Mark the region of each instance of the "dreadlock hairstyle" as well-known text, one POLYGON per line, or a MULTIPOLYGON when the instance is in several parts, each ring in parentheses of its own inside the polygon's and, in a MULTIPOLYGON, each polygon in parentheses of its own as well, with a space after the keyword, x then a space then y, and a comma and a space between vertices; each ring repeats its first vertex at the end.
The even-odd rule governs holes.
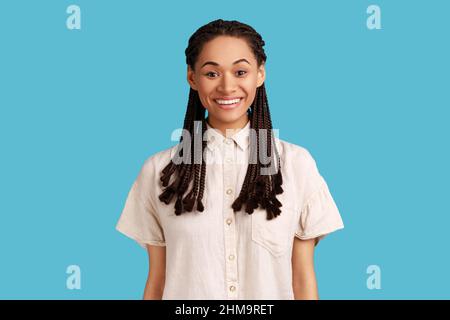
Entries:
MULTIPOLYGON (((256 143, 250 143, 250 155, 259 155, 254 160, 249 162, 244 182, 239 195, 232 204, 234 212, 240 211, 245 203, 245 212, 252 214, 254 210, 260 206, 267 211, 267 221, 276 218, 281 212, 281 203, 275 196, 284 192, 281 186, 283 182, 280 167, 280 158, 274 140, 268 102, 264 83, 257 89, 255 98, 248 111, 250 122, 251 131, 256 132, 256 143), (267 157, 272 157, 272 142, 276 158, 277 166, 275 174, 261 174, 261 170, 268 167, 267 157), (264 141, 269 154, 260 150, 260 141, 264 141)), ((159 196, 160 201, 168 204, 176 197, 175 214, 177 215, 194 210, 194 205, 199 212, 204 212, 204 206, 202 202, 205 186, 206 164, 203 155, 199 161, 194 161, 194 154, 190 153, 183 158, 190 158, 191 162, 176 164, 172 158, 168 165, 162 170, 160 180, 165 188, 159 196), (184 196, 192 181, 192 189, 184 196)), ((265 43, 261 36, 250 26, 237 21, 226 21, 218 19, 199 28, 189 39, 188 46, 185 51, 187 64, 194 70, 194 66, 203 47, 207 42, 218 36, 225 35, 245 39, 255 56, 259 67, 267 60, 263 47, 265 43)), ((189 133, 192 138, 194 134, 194 123, 201 123, 203 137, 206 130, 205 109, 202 105, 197 91, 191 88, 185 117, 183 131, 189 133)), ((183 136, 181 136, 177 151, 178 156, 183 157, 184 148, 182 148, 183 136)), ((202 139, 202 156, 207 143, 202 139)), ((194 150, 194 139, 191 139, 190 150, 194 150)))

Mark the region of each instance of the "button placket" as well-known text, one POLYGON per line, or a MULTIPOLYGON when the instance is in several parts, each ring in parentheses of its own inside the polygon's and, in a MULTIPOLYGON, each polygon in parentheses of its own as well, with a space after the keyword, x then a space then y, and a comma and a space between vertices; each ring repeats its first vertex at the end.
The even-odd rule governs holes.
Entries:
POLYGON ((233 163, 234 147, 233 141, 230 139, 225 139, 224 149, 223 174, 224 172, 223 181, 223 185, 225 191, 223 205, 224 203, 223 214, 224 219, 225 249, 226 279, 228 299, 237 299, 238 293, 237 263, 236 254, 236 246, 237 242, 236 235, 236 228, 233 217, 234 213, 231 207, 235 197, 234 186, 235 188, 235 181, 233 180, 235 176, 235 167, 233 163))

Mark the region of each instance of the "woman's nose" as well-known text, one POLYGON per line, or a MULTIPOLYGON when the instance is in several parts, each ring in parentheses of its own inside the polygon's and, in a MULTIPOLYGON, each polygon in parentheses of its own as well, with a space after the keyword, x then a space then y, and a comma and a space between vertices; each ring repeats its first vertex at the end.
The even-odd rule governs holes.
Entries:
POLYGON ((224 74, 219 85, 219 91, 226 92, 234 92, 236 87, 236 82, 233 76, 228 74, 224 74))

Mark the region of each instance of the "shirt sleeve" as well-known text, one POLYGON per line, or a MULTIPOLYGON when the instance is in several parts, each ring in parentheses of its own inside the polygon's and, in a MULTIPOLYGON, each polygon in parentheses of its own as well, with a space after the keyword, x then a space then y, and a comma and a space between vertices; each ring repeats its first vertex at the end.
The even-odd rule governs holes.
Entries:
POLYGON ((319 172, 315 161, 311 155, 307 151, 309 167, 305 183, 306 197, 301 209, 300 218, 295 236, 303 240, 317 238, 317 243, 321 240, 328 234, 337 230, 345 228, 338 209, 326 182, 319 172))
POLYGON ((136 241, 139 245, 145 249, 147 244, 159 246, 165 246, 165 239, 160 219, 154 205, 154 197, 153 193, 157 190, 156 186, 158 180, 156 171, 150 157, 142 167, 127 196, 123 210, 116 226, 116 229, 128 237, 136 241))

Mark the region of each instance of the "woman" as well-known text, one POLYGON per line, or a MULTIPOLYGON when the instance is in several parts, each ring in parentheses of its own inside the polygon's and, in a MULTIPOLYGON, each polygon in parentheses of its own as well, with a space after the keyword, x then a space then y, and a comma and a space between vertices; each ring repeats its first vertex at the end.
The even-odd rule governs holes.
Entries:
POLYGON ((319 299, 313 261, 315 245, 327 234, 343 227, 343 222, 325 181, 318 171, 315 161, 306 149, 279 139, 274 135, 264 83, 266 58, 263 39, 251 26, 235 21, 224 21, 220 19, 199 28, 191 37, 186 51, 187 75, 190 91, 183 133, 179 144, 155 154, 146 160, 127 198, 117 229, 148 250, 150 268, 143 299, 319 299))

